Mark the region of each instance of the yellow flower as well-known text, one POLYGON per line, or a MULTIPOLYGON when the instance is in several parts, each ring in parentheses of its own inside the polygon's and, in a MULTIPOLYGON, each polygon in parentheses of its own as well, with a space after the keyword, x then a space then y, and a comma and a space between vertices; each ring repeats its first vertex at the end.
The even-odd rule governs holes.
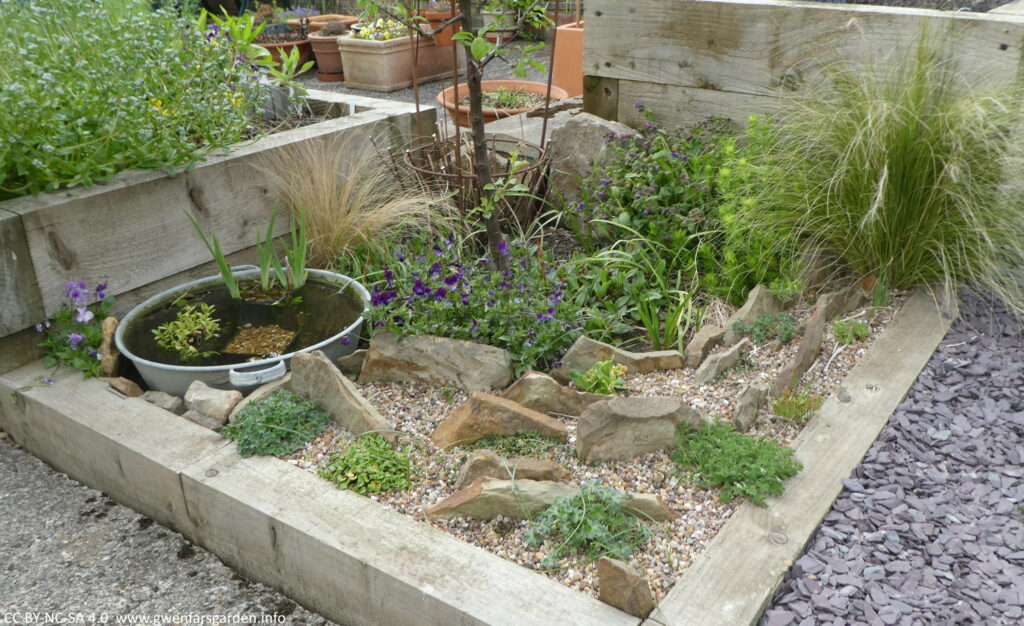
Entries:
POLYGON ((158 110, 162 108, 163 104, 161 100, 159 99, 154 98, 150 100, 151 107, 152 106, 158 110))

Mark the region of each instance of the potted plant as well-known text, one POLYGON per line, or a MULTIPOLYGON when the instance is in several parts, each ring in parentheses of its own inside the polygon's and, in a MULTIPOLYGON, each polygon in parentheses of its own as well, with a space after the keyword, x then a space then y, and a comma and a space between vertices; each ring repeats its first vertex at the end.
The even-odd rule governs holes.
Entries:
POLYGON ((279 259, 274 240, 274 220, 272 216, 265 238, 257 243, 260 266, 229 267, 216 237, 203 234, 197 222, 192 222, 220 268, 220 275, 186 283, 148 299, 131 310, 116 330, 115 343, 123 355, 133 362, 149 388, 181 396, 195 379, 214 387, 247 389, 284 376, 293 354, 322 349, 332 360, 353 352, 356 347, 370 299, 367 290, 353 279, 336 273, 306 268, 306 228, 302 217, 291 225, 289 242, 285 244, 283 257, 279 259))
POLYGON ((317 69, 317 78, 323 82, 337 82, 343 80, 343 65, 337 39, 348 31, 348 25, 340 21, 325 23, 319 32, 310 32, 309 39, 316 59, 317 69))
POLYGON ((445 6, 445 3, 438 0, 430 0, 426 8, 420 10, 419 15, 426 20, 432 33, 435 44, 440 47, 448 47, 453 45, 452 35, 461 30, 461 24, 459 20, 452 21, 455 16, 459 15, 458 11, 445 6))
MULTIPOLYGON (((359 18, 356 16, 341 14, 325 14, 321 15, 312 15, 308 16, 309 22, 309 33, 318 33, 328 24, 335 22, 340 22, 349 27, 359 22, 359 18)), ((294 30, 300 29, 302 16, 297 16, 290 19, 285 22, 294 30)))
POLYGON ((293 30, 288 24, 268 24, 256 38, 255 43, 268 51, 273 61, 280 63, 283 56, 289 54, 292 49, 298 50, 300 63, 302 65, 313 59, 312 47, 308 37, 308 18, 303 18, 304 22, 300 26, 298 31, 293 30))
MULTIPOLYGON (((451 75, 455 69, 455 62, 450 50, 438 47, 432 39, 409 35, 407 26, 395 20, 382 18, 374 21, 352 26, 352 34, 338 38, 338 44, 344 69, 346 87, 387 92, 411 86, 413 82, 413 71, 414 45, 416 61, 415 73, 418 84, 451 75)), ((463 64, 460 58, 459 67, 463 64)))
POLYGON ((557 33, 556 46, 552 71, 554 84, 565 90, 570 98, 583 94, 583 70, 584 26, 583 21, 576 21, 557 27, 557 33))
MULTIPOLYGON (((482 96, 482 112, 484 124, 532 110, 543 106, 548 87, 545 83, 513 80, 481 80, 482 96)), ((446 109, 459 125, 466 128, 470 127, 469 91, 466 84, 461 84, 447 88, 437 95, 437 103, 446 109)), ((550 96, 554 101, 569 97, 565 90, 552 85, 550 96)))

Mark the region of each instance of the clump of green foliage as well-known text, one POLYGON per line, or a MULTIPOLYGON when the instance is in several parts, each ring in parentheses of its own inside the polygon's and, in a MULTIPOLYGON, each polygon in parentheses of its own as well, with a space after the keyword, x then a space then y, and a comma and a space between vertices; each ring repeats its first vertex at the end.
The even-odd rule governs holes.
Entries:
POLYGON ((324 466, 317 471, 318 475, 343 489, 348 489, 364 495, 372 493, 387 493, 406 489, 410 486, 411 464, 408 454, 397 451, 382 435, 375 433, 369 433, 360 437, 342 452, 332 454, 324 466))
POLYGON ((646 543, 651 538, 651 531, 636 515, 637 511, 631 510, 628 504, 629 497, 627 493, 592 482, 583 485, 573 497, 558 497, 553 505, 538 515, 525 536, 525 542, 528 546, 539 547, 546 541, 556 544, 542 562, 544 567, 552 567, 569 551, 582 552, 592 561, 604 556, 621 559, 627 558, 646 543))
POLYGON ((733 329, 738 335, 750 336, 757 345, 762 345, 777 338, 783 344, 789 343, 795 336, 799 327, 796 319, 786 313, 764 313, 752 324, 747 324, 741 320, 734 323, 733 329))
POLYGON ((802 422, 808 418, 811 413, 820 409, 824 401, 823 397, 811 394, 805 390, 790 390, 779 395, 772 405, 773 413, 782 418, 791 421, 802 422))
POLYGON ((574 383, 584 391, 597 394, 612 395, 626 388, 623 376, 627 370, 626 365, 616 365, 613 359, 608 359, 594 364, 590 369, 583 373, 574 371, 570 373, 570 377, 574 383))
POLYGON ((180 308, 176 318, 159 326, 153 330, 155 341, 159 347, 177 352, 179 357, 183 360, 187 360, 214 355, 216 352, 199 352, 199 346, 218 335, 220 328, 219 320, 213 317, 214 306, 204 302, 185 305, 180 308))
POLYGON ((798 279, 784 278, 779 277, 773 280, 769 285, 769 292, 779 301, 783 303, 789 303, 795 301, 802 295, 806 288, 804 281, 798 279))
POLYGON ((114 305, 114 298, 105 293, 106 283, 97 284, 94 290, 90 290, 84 281, 70 281, 65 283, 65 294, 69 300, 52 318, 36 325, 36 330, 44 336, 38 345, 45 350, 44 365, 49 368, 64 365, 83 372, 86 378, 101 376, 101 355, 99 351, 103 339, 102 322, 110 313, 114 305))
POLYGON ((527 457, 541 457, 556 447, 565 443, 557 437, 543 435, 534 431, 519 431, 510 435, 488 435, 466 446, 469 449, 490 449, 503 456, 510 457, 520 456, 527 457))
POLYGON ((1019 311, 1024 307, 1024 286, 1014 269, 1024 266, 1024 165, 1021 134, 1007 131, 1020 125, 1019 88, 1015 83, 980 89, 954 59, 947 41, 933 41, 924 33, 903 57, 890 56, 873 66, 844 61, 825 63, 821 79, 807 85, 768 122, 754 122, 765 137, 746 154, 754 169, 741 212, 749 233, 771 231, 786 236, 783 245, 794 252, 824 250, 834 254, 857 277, 875 276, 883 289, 940 283, 951 294, 959 283, 981 284, 1019 311))
POLYGON ((244 457, 255 455, 269 455, 280 456, 300 450, 322 432, 331 419, 328 413, 318 408, 312 403, 290 392, 279 390, 261 401, 250 403, 241 410, 235 423, 226 425, 221 432, 223 436, 238 443, 240 454, 244 457))
POLYGON ((754 438, 739 434, 731 424, 715 421, 696 429, 686 424, 680 424, 677 433, 678 448, 671 454, 673 461, 690 472, 706 487, 721 487, 721 502, 729 503, 734 497, 741 496, 760 506, 766 506, 765 495, 782 495, 782 481, 793 476, 802 469, 802 464, 793 458, 793 451, 775 442, 762 438, 754 438))
POLYGON ((868 322, 852 320, 843 321, 836 319, 831 326, 837 343, 841 345, 851 344, 869 337, 871 333, 868 322))

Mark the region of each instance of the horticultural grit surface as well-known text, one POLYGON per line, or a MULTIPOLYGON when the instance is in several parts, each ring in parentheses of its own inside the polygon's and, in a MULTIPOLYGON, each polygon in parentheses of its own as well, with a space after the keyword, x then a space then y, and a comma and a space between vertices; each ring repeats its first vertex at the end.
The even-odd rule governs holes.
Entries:
POLYGON ((966 294, 961 302, 961 315, 852 477, 801 557, 797 561, 760 624, 770 626, 793 624, 1020 624, 1024 619, 1024 512, 1020 511, 1024 495, 1024 333, 1016 320, 1000 305, 966 294))

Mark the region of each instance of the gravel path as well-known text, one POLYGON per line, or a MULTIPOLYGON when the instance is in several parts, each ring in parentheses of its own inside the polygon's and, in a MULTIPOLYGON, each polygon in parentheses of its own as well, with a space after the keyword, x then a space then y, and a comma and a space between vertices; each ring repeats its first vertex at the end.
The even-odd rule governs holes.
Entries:
POLYGON ((1024 465, 1024 334, 1020 325, 1000 306, 967 295, 961 303, 961 319, 957 321, 856 471, 811 541, 804 556, 798 559, 760 624, 768 626, 863 623, 872 624, 1018 624, 1024 621, 1024 517, 1024 465))
POLYGON ((219 561, 217 557, 192 544, 182 536, 107 498, 104 494, 71 480, 0 436, 0 624, 27 623, 22 616, 29 612, 58 612, 71 621, 78 612, 90 624, 89 615, 107 613, 112 624, 118 616, 193 616, 191 624, 204 615, 251 616, 277 616, 272 623, 320 625, 333 623, 302 608, 284 596, 260 584, 249 582, 219 561))

